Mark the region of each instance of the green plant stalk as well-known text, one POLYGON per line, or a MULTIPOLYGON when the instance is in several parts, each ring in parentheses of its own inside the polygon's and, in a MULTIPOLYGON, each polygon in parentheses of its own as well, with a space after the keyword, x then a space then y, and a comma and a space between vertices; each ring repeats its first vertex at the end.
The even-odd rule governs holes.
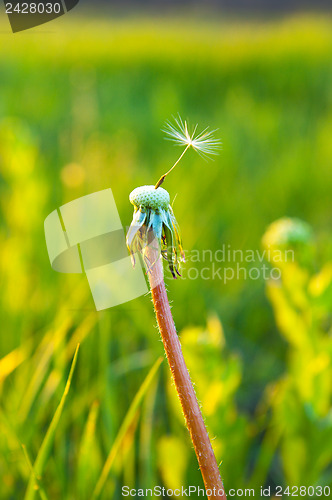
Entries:
POLYGON ((33 473, 31 473, 30 478, 24 499, 27 500, 34 500, 36 492, 39 486, 36 481, 36 477, 40 482, 44 468, 44 467, 51 452, 51 449, 54 442, 55 434, 65 403, 70 387, 78 356, 79 344, 78 344, 74 355, 69 374, 62 397, 50 424, 36 458, 33 467, 33 473))
POLYGON ((197 399, 183 355, 180 342, 177 334, 169 303, 164 280, 163 267, 158 247, 152 249, 153 245, 149 245, 144 252, 144 256, 148 262, 153 263, 148 270, 148 274, 156 317, 159 329, 174 382, 193 444, 209 500, 215 499, 222 500, 226 500, 226 496, 223 485, 218 466, 204 422, 197 399))

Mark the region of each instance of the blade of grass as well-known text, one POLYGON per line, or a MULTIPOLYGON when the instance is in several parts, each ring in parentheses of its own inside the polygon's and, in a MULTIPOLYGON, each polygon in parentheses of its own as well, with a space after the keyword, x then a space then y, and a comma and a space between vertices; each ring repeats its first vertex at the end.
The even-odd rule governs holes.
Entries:
POLYGON ((79 344, 78 344, 74 355, 69 374, 64 392, 48 429, 39 451, 33 467, 34 473, 31 474, 27 489, 25 496, 25 500, 32 500, 35 498, 36 486, 38 487, 38 483, 37 485, 34 477, 41 478, 43 470, 49 456, 54 440, 55 432, 59 422, 70 387, 78 356, 79 344))
POLYGON ((140 433, 140 447, 139 445, 140 455, 139 457, 140 465, 139 469, 140 473, 140 484, 147 488, 150 485, 154 482, 153 472, 152 446, 152 441, 153 419, 157 393, 158 381, 155 380, 144 402, 142 409, 142 413, 140 433))
POLYGON ((33 359, 34 364, 36 368, 33 375, 30 379, 24 393, 25 394, 18 412, 19 417, 23 423, 28 417, 29 413, 48 372, 49 366, 53 355, 57 347, 66 335, 72 323, 70 318, 64 317, 59 323, 59 327, 52 328, 46 332, 33 359))
POLYGON ((32 342, 29 341, 21 346, 13 350, 2 358, 0 360, 0 383, 2 383, 5 378, 9 375, 29 357, 32 347, 32 342))
MULTIPOLYGON (((7 445, 9 447, 4 450, 2 447, 2 452, 6 453, 9 451, 12 455, 17 454, 19 448, 22 451, 26 462, 28 466, 29 471, 34 473, 33 468, 26 446, 21 442, 12 425, 13 423, 12 419, 8 420, 7 416, 0 407, 0 426, 2 435, 6 437, 7 445)), ((30 476, 26 472, 26 467, 22 467, 18 466, 18 470, 24 481, 30 476)), ((37 477, 37 482, 39 490, 40 495, 43 495, 43 488, 40 482, 37 477)), ((47 500, 46 493, 43 500, 47 500)))
POLYGON ((281 435, 280 430, 277 430, 274 425, 273 427, 268 427, 265 435, 263 440, 260 446, 259 454, 255 465, 254 472, 249 482, 248 487, 252 487, 250 485, 264 484, 269 471, 270 466, 277 449, 281 435))
MULTIPOLYGON (((78 344, 81 345, 85 338, 90 332, 96 322, 95 315, 91 314, 86 317, 76 328, 67 343, 64 352, 65 360, 69 362, 73 355, 78 344)), ((57 365, 48 375, 45 380, 44 385, 40 390, 40 400, 43 404, 38 406, 47 405, 54 394, 62 382, 61 371, 57 365)), ((40 411, 36 414, 39 415, 40 411)))
POLYGON ((24 444, 21 444, 22 450, 31 473, 31 474, 34 478, 35 484, 35 488, 38 492, 42 500, 48 500, 48 498, 42 485, 40 479, 36 475, 31 461, 26 447, 24 444))
POLYGON ((87 421, 81 441, 78 454, 77 477, 77 483, 79 498, 83 500, 89 498, 88 493, 93 487, 98 476, 101 465, 101 461, 99 453, 99 449, 96 441, 96 427, 99 410, 99 402, 95 400, 90 409, 87 421))
POLYGON ((135 396, 130 406, 122 424, 115 439, 95 488, 92 496, 92 500, 97 499, 100 495, 121 445, 126 434, 137 412, 138 408, 142 401, 144 396, 159 368, 163 359, 162 357, 159 357, 152 367, 135 396))

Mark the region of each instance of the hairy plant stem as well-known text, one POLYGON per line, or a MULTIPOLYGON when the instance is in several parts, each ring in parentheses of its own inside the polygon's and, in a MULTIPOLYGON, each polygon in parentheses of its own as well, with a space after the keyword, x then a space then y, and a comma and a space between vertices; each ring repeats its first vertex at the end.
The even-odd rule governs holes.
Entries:
POLYGON ((145 250, 145 256, 150 263, 154 263, 148 268, 148 274, 156 317, 169 364, 175 385, 182 407, 186 422, 193 444, 209 500, 215 499, 222 500, 226 500, 224 489, 218 466, 204 422, 193 386, 190 377, 183 355, 179 339, 176 330, 170 307, 164 281, 163 268, 159 250, 149 245, 145 250))

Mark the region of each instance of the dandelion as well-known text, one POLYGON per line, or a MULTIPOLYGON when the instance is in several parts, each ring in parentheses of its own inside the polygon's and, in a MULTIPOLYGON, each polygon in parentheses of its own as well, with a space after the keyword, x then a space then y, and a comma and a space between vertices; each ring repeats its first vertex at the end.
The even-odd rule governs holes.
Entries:
MULTIPOLYGON (((166 177, 176 166, 190 147, 205 157, 217 154, 221 146, 221 141, 213 136, 215 130, 211 131, 206 127, 201 133, 196 134, 197 124, 190 135, 187 122, 183 121, 180 116, 174 119, 174 124, 167 122, 163 130, 169 139, 181 146, 185 146, 184 150, 173 166, 159 180, 155 186, 142 186, 133 190, 129 197, 130 201, 134 206, 134 216, 127 235, 127 245, 131 254, 133 263, 135 266, 135 253, 142 253, 147 261, 145 249, 153 240, 157 241, 161 255, 168 261, 169 268, 174 278, 179 274, 180 263, 185 261, 181 240, 179 227, 170 204, 170 197, 168 192, 160 187, 166 177)), ((148 271, 154 262, 148 264, 148 271)))
POLYGON ((213 499, 227 500, 218 466, 190 377, 183 355, 180 342, 177 334, 168 299, 164 279, 161 255, 167 259, 171 272, 174 278, 179 274, 179 261, 184 260, 184 254, 178 225, 170 205, 170 197, 168 192, 159 186, 164 182, 165 178, 177 165, 187 150, 191 147, 203 156, 215 155, 220 147, 220 141, 213 136, 214 131, 210 132, 206 129, 196 135, 197 126, 189 133, 187 122, 183 122, 180 117, 175 120, 175 126, 168 122, 164 131, 171 140, 185 148, 180 157, 168 172, 161 177, 155 186, 151 185, 138 187, 132 191, 129 198, 134 207, 134 216, 127 235, 127 245, 134 261, 134 253, 142 254, 146 264, 154 308, 159 329, 174 382, 194 447, 209 500, 213 499), (153 245, 156 240, 158 245, 153 245))
MULTIPOLYGON (((170 204, 170 198, 169 194, 165 189, 147 185, 139 187, 133 190, 129 197, 130 201, 134 206, 134 214, 132 222, 127 235, 127 245, 131 253, 133 264, 135 264, 135 253, 139 252, 144 254, 144 248, 154 241, 153 240, 157 241, 161 255, 168 261, 169 268, 174 278, 176 278, 176 274, 180 276, 179 268, 180 262, 185 260, 184 253, 182 246, 179 227, 170 204)), ((154 263, 149 263, 148 268, 152 265, 154 263)))

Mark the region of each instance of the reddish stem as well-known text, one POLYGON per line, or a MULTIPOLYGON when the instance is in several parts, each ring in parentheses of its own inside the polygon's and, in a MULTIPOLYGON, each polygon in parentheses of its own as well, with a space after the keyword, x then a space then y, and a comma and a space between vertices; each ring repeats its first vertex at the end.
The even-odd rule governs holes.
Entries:
POLYGON ((158 250, 153 249, 151 245, 144 251, 148 261, 154 263, 150 268, 148 273, 152 294, 153 303, 160 332, 175 385, 182 407, 188 429, 189 430, 209 500, 226 500, 226 496, 223 485, 218 466, 204 422, 193 386, 190 377, 184 358, 172 315, 165 286, 161 259, 158 250))

